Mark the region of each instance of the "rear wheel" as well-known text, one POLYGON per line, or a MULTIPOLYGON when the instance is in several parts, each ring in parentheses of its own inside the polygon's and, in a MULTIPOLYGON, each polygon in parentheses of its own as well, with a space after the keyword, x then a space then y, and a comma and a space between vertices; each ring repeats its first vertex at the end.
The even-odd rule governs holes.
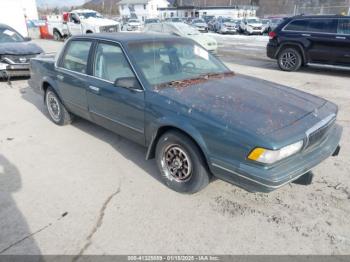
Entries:
POLYGON ((199 191, 208 185, 209 181, 209 174, 206 167, 205 161, 198 147, 189 137, 178 131, 170 131, 161 136, 156 147, 156 160, 161 176, 163 183, 170 188, 178 192, 191 194, 199 191))
POLYGON ((53 32, 53 37, 55 41, 61 41, 62 39, 62 37, 60 33, 56 30, 53 32))
POLYGON ((67 111, 65 107, 61 102, 59 98, 53 90, 53 89, 49 87, 46 92, 45 95, 45 103, 51 120, 56 124, 61 126, 70 124, 72 122, 72 118, 71 114, 67 111))
POLYGON ((290 72, 292 71, 296 71, 301 67, 302 63, 302 58, 300 53, 297 49, 293 48, 285 48, 279 53, 278 58, 278 65, 281 70, 290 72))

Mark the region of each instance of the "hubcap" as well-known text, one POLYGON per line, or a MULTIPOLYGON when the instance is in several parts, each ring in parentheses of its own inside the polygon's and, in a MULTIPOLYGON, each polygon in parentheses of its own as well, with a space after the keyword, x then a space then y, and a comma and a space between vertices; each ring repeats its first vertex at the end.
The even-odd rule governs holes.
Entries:
POLYGON ((191 161, 186 152, 177 145, 171 145, 164 151, 161 163, 163 170, 168 178, 171 180, 173 179, 179 182, 185 182, 191 177, 192 173, 192 166, 191 161))
POLYGON ((290 69, 296 66, 297 60, 297 58, 295 54, 291 52, 287 52, 283 54, 281 58, 281 65, 286 69, 290 69))
POLYGON ((46 99, 47 107, 50 115, 53 119, 54 121, 58 122, 60 119, 60 106, 57 98, 52 92, 48 92, 46 99))

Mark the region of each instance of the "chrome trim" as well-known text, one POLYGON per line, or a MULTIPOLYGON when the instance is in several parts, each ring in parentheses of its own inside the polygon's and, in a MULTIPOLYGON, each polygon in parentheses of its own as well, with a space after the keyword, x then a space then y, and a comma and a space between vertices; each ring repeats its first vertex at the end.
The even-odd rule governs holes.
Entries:
POLYGON ((123 126, 133 130, 139 133, 144 134, 144 130, 136 128, 124 123, 119 121, 106 116, 102 114, 96 112, 92 110, 89 110, 89 112, 96 115, 104 118, 111 121, 112 122, 116 123, 123 126))
POLYGON ((93 86, 92 87, 90 84, 89 89, 93 91, 98 92, 100 91, 100 88, 93 86))
POLYGON ((284 185, 288 184, 302 176, 310 171, 312 169, 310 169, 307 171, 302 173, 302 174, 295 177, 279 185, 275 186, 269 185, 242 175, 236 172, 226 168, 214 163, 212 163, 212 165, 223 170, 238 176, 245 179, 253 182, 264 186, 269 188, 276 189, 277 189, 284 186, 284 185))
POLYGON ((336 114, 334 113, 323 119, 319 122, 313 126, 305 132, 306 136, 306 142, 304 146, 303 147, 304 149, 308 147, 309 143, 309 136, 314 132, 321 128, 326 126, 332 122, 336 119, 336 114))

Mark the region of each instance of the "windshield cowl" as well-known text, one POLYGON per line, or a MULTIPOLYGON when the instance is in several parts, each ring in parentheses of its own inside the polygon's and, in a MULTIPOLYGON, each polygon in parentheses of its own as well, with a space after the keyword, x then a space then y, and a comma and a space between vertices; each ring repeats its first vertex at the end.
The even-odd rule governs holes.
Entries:
POLYGON ((194 78, 181 80, 172 81, 165 83, 159 84, 154 86, 155 91, 158 91, 165 88, 172 87, 179 89, 183 89, 193 85, 200 84, 206 82, 210 80, 228 78, 226 77, 231 77, 235 76, 235 73, 231 71, 227 72, 221 73, 214 73, 204 74, 194 78))

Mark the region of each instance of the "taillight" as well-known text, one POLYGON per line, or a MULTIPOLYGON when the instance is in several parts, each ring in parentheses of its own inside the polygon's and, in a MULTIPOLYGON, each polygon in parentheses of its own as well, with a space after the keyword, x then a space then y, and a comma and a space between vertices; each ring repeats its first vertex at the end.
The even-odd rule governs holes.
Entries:
POLYGON ((271 40, 275 38, 277 36, 276 32, 272 31, 268 33, 270 34, 268 34, 269 36, 270 41, 271 40))

